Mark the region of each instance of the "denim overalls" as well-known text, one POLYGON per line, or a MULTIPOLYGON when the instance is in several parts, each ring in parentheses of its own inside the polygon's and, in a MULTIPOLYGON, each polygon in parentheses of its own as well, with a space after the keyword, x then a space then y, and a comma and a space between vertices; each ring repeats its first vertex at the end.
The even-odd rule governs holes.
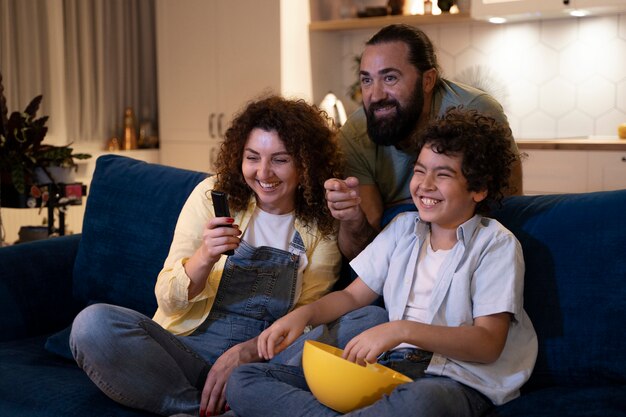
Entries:
POLYGON ((123 307, 106 304, 95 304, 82 311, 74 322, 72 337, 80 340, 72 348, 77 361, 96 385, 111 398, 124 405, 166 415, 184 412, 197 414, 200 394, 211 366, 230 347, 253 338, 290 310, 294 303, 300 256, 305 250, 301 236, 296 232, 288 251, 267 247, 254 247, 243 241, 232 256, 227 259, 214 304, 206 320, 189 336, 175 336, 143 314, 123 307))
POLYGON ((213 306, 207 319, 189 336, 183 338, 184 342, 209 362, 214 363, 221 354, 232 346, 251 339, 257 336, 276 320, 289 312, 294 303, 299 262, 300 256, 305 250, 301 235, 296 232, 288 251, 265 246, 254 247, 242 240, 234 254, 227 259, 213 306))

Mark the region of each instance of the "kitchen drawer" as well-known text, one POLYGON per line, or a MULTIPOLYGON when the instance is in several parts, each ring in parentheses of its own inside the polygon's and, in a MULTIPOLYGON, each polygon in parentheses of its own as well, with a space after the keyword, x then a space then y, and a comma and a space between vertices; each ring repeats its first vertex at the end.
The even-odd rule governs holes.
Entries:
POLYGON ((571 193, 585 192, 587 188, 588 156, 586 151, 540 150, 526 150, 527 158, 523 160, 523 182, 524 194, 538 194, 571 193))
POLYGON ((590 151, 588 161, 589 170, 588 181, 588 188, 590 191, 601 190, 611 190, 626 189, 626 151, 622 152, 598 151, 590 151))

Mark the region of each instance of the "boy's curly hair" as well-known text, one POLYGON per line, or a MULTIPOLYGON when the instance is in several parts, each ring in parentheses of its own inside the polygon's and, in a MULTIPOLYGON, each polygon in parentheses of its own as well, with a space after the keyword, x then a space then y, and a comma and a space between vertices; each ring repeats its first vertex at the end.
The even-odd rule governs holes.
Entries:
POLYGON ((424 146, 429 146, 434 152, 450 156, 461 156, 461 170, 468 183, 468 191, 477 192, 487 190, 487 197, 477 204, 476 212, 484 215, 501 202, 509 185, 509 178, 511 174, 511 165, 520 158, 511 148, 510 136, 511 132, 510 128, 497 123, 495 119, 480 113, 473 109, 467 110, 460 106, 448 108, 442 117, 432 122, 422 133, 417 142, 417 155, 424 146))
POLYGON ((225 137, 216 160, 216 189, 226 192, 229 196, 229 205, 236 211, 245 210, 253 193, 245 181, 242 170, 244 148, 252 130, 258 128, 268 131, 276 131, 287 151, 293 157, 295 166, 299 174, 299 185, 296 192, 295 212, 297 218, 307 225, 316 225, 323 236, 328 236, 336 230, 336 223, 329 210, 325 198, 324 181, 329 178, 340 178, 343 173, 344 160, 336 139, 336 132, 331 128, 330 120, 325 112, 299 99, 288 99, 274 95, 251 102, 236 116, 225 133, 225 137))

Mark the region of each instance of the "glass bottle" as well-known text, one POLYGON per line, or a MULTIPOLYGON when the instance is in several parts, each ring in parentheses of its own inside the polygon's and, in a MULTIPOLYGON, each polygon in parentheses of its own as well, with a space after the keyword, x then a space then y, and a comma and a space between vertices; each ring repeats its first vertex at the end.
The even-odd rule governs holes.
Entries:
POLYGON ((431 15, 432 13, 432 4, 431 0, 424 0, 424 15, 431 15))
POLYGON ((136 124, 134 110, 130 107, 126 107, 124 115, 124 124, 123 147, 124 150, 131 150, 137 148, 137 135, 135 127, 136 124))

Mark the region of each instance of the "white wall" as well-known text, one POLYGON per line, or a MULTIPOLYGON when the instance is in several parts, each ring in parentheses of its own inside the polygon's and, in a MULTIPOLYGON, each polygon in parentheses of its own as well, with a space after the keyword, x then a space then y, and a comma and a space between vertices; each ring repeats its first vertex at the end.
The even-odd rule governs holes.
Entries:
POLYGON ((311 70, 311 65, 309 47, 309 38, 308 25, 301 23, 310 21, 308 0, 281 0, 280 8, 281 12, 281 55, 281 72, 282 76, 281 83, 281 90, 285 96, 297 96, 308 101, 312 101, 311 70))
MULTIPOLYGON (((551 138, 581 136, 616 136, 617 125, 626 121, 626 14, 612 16, 563 19, 499 25, 476 22, 457 24, 428 25, 422 27, 436 45, 439 59, 445 76, 453 79, 472 66, 479 65, 506 87, 502 100, 516 138, 551 138)), ((284 60, 283 91, 311 100, 310 59, 308 55, 308 28, 290 26, 290 16, 309 12, 307 0, 282 0, 281 26, 292 35, 281 46, 283 53, 291 58, 284 60)), ((376 30, 350 31, 337 37, 344 43, 343 61, 337 63, 337 76, 342 78, 345 92, 354 79, 353 57, 361 51, 363 44, 376 30)), ((13 221, 14 216, 23 216, 8 209, 2 209, 8 242, 16 241, 19 225, 39 224, 43 216, 13 221)), ((82 207, 74 207, 69 209, 68 220, 72 232, 79 232, 82 219, 82 207)), ((353 110, 357 105, 346 98, 343 102, 353 110)))
MULTIPOLYGON (((497 83, 505 87, 503 103, 515 137, 528 139, 541 138, 561 138, 577 136, 617 136, 617 125, 626 121, 626 13, 621 15, 524 22, 500 25, 478 22, 455 24, 427 25, 420 27, 432 38, 445 77, 454 79, 465 70, 477 65, 491 74, 497 83)), ((355 78, 352 57, 360 52, 364 43, 376 30, 350 32, 343 37, 344 49, 342 68, 343 84, 346 90, 355 78)))

